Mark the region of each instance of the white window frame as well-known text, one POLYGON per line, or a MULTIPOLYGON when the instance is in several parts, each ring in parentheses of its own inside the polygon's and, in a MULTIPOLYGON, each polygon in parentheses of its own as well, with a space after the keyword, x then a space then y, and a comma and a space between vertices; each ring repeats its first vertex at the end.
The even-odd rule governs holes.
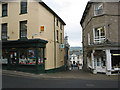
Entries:
MULTIPOLYGON (((98 3, 94 4, 94 16, 98 16, 103 14, 103 3, 98 3), (100 5, 98 4, 102 5, 102 13, 100 14, 96 14, 96 8, 95 8, 97 4, 100 5)), ((99 10, 100 10, 100 9, 99 8, 99 10)))
MULTIPOLYGON (((102 26, 98 27, 94 27, 93 30, 93 40, 95 44, 98 43, 104 43, 101 41, 105 41, 106 39, 106 27, 105 26, 102 26), (103 39, 101 35, 100 35, 97 43, 96 39, 97 40, 96 38, 95 40, 95 29, 97 28, 101 28, 99 27, 104 27, 104 29, 105 35, 103 39)), ((101 33, 101 30, 99 30, 99 33, 101 33)))
POLYGON ((90 45, 90 34, 88 32, 88 45, 90 45))

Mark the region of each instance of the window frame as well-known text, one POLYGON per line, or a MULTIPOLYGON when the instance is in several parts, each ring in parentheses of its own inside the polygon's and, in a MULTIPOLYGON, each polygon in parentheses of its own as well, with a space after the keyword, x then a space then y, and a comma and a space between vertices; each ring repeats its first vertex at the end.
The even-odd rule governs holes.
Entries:
POLYGON ((8 15, 8 3, 3 3, 2 6, 2 17, 7 17, 8 15), (6 7, 4 11, 3 5, 6 5, 6 7), (5 16, 4 14, 3 16, 3 12, 6 12, 5 16))
POLYGON ((59 43, 59 31, 57 29, 57 43, 59 43))
POLYGON ((62 37, 62 33, 60 33, 61 41, 61 45, 63 42, 62 37))
POLYGON ((62 24, 60 22, 60 28, 62 31, 62 24))
POLYGON ((8 23, 4 23, 2 24, 1 25, 1 39, 3 40, 7 40, 8 36, 7 38, 8 29, 8 23), (5 33, 6 37, 6 38, 3 38, 3 34, 2 36, 3 32, 3 30, 6 34, 5 33), (3 25, 6 25, 6 30, 4 30, 3 29, 3 25))
POLYGON ((20 5, 20 15, 23 14, 27 14, 28 9, 28 5, 27 0, 21 0, 20 5))
MULTIPOLYGON (((100 28, 103 27, 104 29, 104 30, 105 35, 103 36, 104 38, 103 37, 104 41, 106 38, 106 28, 104 24, 103 26, 101 26, 93 28, 93 39, 94 43, 96 43, 98 42, 94 40, 96 39, 95 32, 96 28, 100 28)), ((101 30, 99 30, 99 34, 98 38, 100 43, 101 43, 101 38, 99 37, 102 37, 101 34, 101 30)))
POLYGON ((23 21, 21 21, 19 22, 20 26, 20 39, 27 39, 27 27, 26 30, 22 30, 21 27, 22 29, 21 24, 21 23, 26 22, 26 26, 27 24, 27 20, 23 21), (21 31, 25 31, 24 32, 26 31, 26 37, 24 36, 25 37, 21 36, 21 34, 22 36, 21 31))
POLYGON ((57 18, 56 24, 59 28, 59 20, 57 18))
POLYGON ((103 8, 103 3, 97 3, 95 4, 94 5, 94 16, 98 16, 103 14, 103 9, 104 7, 103 8), (98 6, 102 5, 102 9, 101 9, 96 10, 96 5, 100 5, 98 6), (101 10, 102 12, 102 13, 98 14, 95 13, 100 11, 101 10))

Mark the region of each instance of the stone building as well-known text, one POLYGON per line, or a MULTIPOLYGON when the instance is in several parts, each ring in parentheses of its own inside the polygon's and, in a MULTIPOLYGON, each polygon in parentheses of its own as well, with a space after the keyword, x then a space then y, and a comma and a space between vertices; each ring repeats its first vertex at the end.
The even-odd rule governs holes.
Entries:
POLYGON ((0 2, 0 16, 1 21, 0 23, 1 29, 0 27, 1 32, 0 33, 1 37, 0 38, 2 41, 2 55, 1 60, 3 61, 3 65, 7 65, 7 69, 14 69, 32 72, 37 72, 35 73, 54 71, 59 70, 63 70, 64 68, 64 48, 60 48, 60 44, 64 44, 64 26, 66 25, 64 21, 50 8, 43 2, 37 2, 37 0, 22 0, 16 1, 14 0, 9 2, 9 1, 4 2, 6 1, 3 0, 3 2, 0 2))
POLYGON ((120 24, 119 26, 120 14, 120 3, 118 2, 93 2, 89 1, 86 7, 81 20, 80 23, 82 27, 83 47, 83 53, 84 69, 90 69, 94 74, 99 73, 106 73, 107 75, 118 74, 118 73, 120 69, 120 47, 119 36, 119 32, 120 24))

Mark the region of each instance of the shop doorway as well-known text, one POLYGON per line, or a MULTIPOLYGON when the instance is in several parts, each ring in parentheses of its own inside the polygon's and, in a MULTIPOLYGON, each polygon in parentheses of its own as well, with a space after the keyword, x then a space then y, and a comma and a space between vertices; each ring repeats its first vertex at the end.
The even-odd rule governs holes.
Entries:
POLYGON ((12 65, 17 65, 18 59, 18 55, 17 51, 10 51, 9 54, 9 64, 12 65))
POLYGON ((106 71, 106 65, 105 58, 103 57, 97 57, 96 59, 95 57, 96 65, 96 71, 99 72, 105 73, 106 71))

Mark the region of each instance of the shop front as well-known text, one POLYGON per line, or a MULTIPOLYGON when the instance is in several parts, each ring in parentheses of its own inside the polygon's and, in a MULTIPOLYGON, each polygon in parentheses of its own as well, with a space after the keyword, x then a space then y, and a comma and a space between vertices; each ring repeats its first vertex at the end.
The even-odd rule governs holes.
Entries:
POLYGON ((27 40, 8 41, 3 41, 2 46, 3 46, 2 49, 2 64, 3 68, 14 70, 24 71, 27 72, 40 73, 44 73, 45 71, 45 51, 46 45, 48 42, 44 40, 38 39, 29 39, 27 40))

